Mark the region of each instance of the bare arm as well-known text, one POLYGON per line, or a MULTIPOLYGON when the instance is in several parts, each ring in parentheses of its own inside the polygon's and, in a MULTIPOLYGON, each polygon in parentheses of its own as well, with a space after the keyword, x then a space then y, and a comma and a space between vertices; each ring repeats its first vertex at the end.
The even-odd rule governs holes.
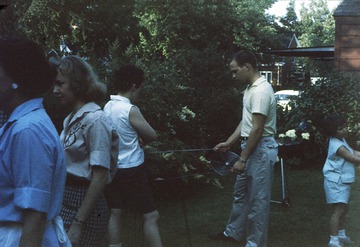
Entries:
POLYGON ((215 151, 219 151, 223 152, 227 151, 240 139, 241 135, 241 131, 242 121, 240 121, 240 122, 235 130, 232 135, 228 138, 226 142, 222 142, 216 145, 214 148, 215 151))
POLYGON ((32 210, 25 210, 24 214, 24 218, 22 235, 21 235, 19 247, 38 247, 42 245, 43 236, 46 223, 46 213, 43 213, 32 210))
POLYGON ((336 153, 347 161, 355 165, 360 166, 360 156, 358 156, 355 154, 359 152, 354 152, 354 155, 349 152, 344 146, 341 146, 337 151, 336 153))
POLYGON ((354 155, 358 156, 359 158, 360 156, 360 152, 356 150, 354 150, 354 155))
POLYGON ((106 168, 99 166, 92 166, 93 177, 90 183, 88 190, 76 215, 74 221, 73 221, 68 233, 71 242, 75 247, 80 239, 82 226, 81 222, 84 222, 89 216, 103 192, 108 180, 108 171, 106 168), (81 221, 80 223, 77 220, 81 221))
POLYGON ((140 111, 137 107, 132 107, 129 114, 129 120, 131 124, 138 134, 141 139, 142 143, 140 144, 145 145, 155 140, 156 140, 157 136, 155 131, 146 120, 143 116, 140 111))
MULTIPOLYGON (((263 133, 266 119, 266 116, 259 114, 252 114, 252 121, 253 127, 249 135, 249 138, 246 146, 244 150, 242 151, 241 156, 241 160, 242 160, 246 161, 254 151, 258 145, 263 133)), ((245 169, 245 163, 244 163, 239 160, 234 165, 232 169, 233 172, 242 171, 245 169)))

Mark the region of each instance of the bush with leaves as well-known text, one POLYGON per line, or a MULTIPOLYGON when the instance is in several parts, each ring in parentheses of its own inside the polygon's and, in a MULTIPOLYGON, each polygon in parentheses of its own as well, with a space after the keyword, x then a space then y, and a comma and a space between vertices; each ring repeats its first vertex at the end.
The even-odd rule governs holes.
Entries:
POLYGON ((224 73, 224 67, 226 63, 222 57, 215 52, 211 52, 205 49, 204 53, 195 50, 181 53, 168 59, 156 60, 138 60, 138 64, 146 71, 147 80, 144 85, 141 98, 138 104, 145 117, 156 130, 159 136, 158 141, 152 144, 147 150, 147 164, 153 178, 159 177, 168 178, 182 177, 184 181, 195 179, 219 185, 216 176, 210 176, 210 165, 200 159, 204 152, 182 152, 156 153, 160 150, 178 150, 211 148, 218 142, 223 141, 233 130, 238 122, 238 110, 241 104, 239 94, 235 89, 229 73, 224 73))
MULTIPOLYGON (((348 125, 351 130, 351 136, 349 136, 353 145, 358 148, 360 143, 359 143, 354 140, 359 140, 360 134, 360 128, 359 121, 360 123, 359 109, 360 87, 359 78, 349 73, 333 73, 319 80, 314 84, 309 85, 302 94, 302 102, 299 108, 321 131, 321 124, 324 117, 331 113, 336 113, 343 116, 347 119, 348 125)), ((321 141, 320 137, 317 141, 321 141)))
MULTIPOLYGON (((276 31, 273 27, 274 19, 267 19, 265 11, 275 0, 249 1, 211 1, 165 1, 161 0, 145 1, 139 0, 103 1, 33 0, 25 10, 17 12, 19 27, 28 37, 44 44, 49 49, 59 47, 60 38, 64 39, 69 47, 81 56, 85 56, 105 83, 109 82, 111 70, 125 63, 133 62, 145 70, 147 77, 141 101, 137 103, 148 121, 158 132, 159 142, 151 145, 157 150, 211 147, 229 136, 238 124, 241 111, 241 91, 233 83, 228 66, 230 55, 237 50, 247 48, 257 51, 264 50, 277 39, 276 31), (73 24, 77 24, 78 28, 71 28, 73 24)), ((167 160, 160 156, 151 154, 147 159, 148 166, 155 176, 169 175, 178 176, 194 173, 204 173, 207 168, 199 159, 202 154, 187 155, 177 154, 167 160)))
POLYGON ((360 102, 360 85, 359 78, 348 73, 335 73, 330 73, 326 76, 312 84, 306 85, 301 93, 296 107, 290 111, 278 111, 278 125, 279 130, 294 128, 299 121, 305 120, 309 127, 310 137, 310 141, 302 149, 298 154, 302 159, 301 163, 309 164, 311 166, 316 165, 323 165, 317 161, 323 160, 327 152, 327 137, 322 134, 322 123, 325 116, 331 113, 336 113, 343 116, 347 119, 347 123, 351 131, 351 135, 348 135, 347 140, 354 149, 360 149, 360 118, 359 114, 360 102))

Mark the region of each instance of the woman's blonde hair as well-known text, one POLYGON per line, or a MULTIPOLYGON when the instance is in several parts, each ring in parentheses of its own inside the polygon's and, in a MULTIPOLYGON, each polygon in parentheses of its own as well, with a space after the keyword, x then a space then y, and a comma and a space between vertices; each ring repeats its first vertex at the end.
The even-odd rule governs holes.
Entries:
POLYGON ((85 60, 78 56, 74 55, 70 55, 62 58, 58 65, 58 71, 63 75, 69 77, 70 84, 74 91, 77 97, 85 102, 92 102, 100 103, 105 100, 106 92, 106 88, 105 84, 101 83, 92 68, 85 60))

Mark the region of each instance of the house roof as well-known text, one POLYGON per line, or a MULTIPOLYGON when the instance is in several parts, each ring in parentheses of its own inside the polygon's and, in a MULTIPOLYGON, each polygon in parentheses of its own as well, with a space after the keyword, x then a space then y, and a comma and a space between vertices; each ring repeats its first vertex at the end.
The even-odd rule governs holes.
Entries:
POLYGON ((334 47, 308 47, 304 48, 292 48, 273 50, 269 50, 264 52, 264 53, 271 54, 278 56, 282 56, 301 57, 309 57, 313 59, 328 60, 333 60, 334 58, 334 47))
POLYGON ((360 16, 360 0, 343 0, 338 6, 335 10, 333 15, 334 17, 339 16, 360 16))
POLYGON ((293 48, 300 47, 300 43, 295 34, 293 34, 291 39, 287 48, 293 48))

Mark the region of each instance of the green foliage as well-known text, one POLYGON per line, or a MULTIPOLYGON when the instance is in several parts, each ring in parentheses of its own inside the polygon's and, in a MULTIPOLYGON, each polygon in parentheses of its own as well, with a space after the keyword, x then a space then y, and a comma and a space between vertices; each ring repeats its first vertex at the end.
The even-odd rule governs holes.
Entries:
POLYGON ((335 26, 335 22, 333 17, 327 6, 327 0, 312 0, 310 3, 309 8, 303 7, 300 12, 301 18, 301 26, 302 34, 299 38, 300 42, 303 47, 328 46, 334 45, 335 26))
POLYGON ((49 2, 51 1, 33 0, 24 13, 22 14, 18 24, 20 30, 26 35, 39 43, 44 44, 49 47, 57 47, 60 45, 57 42, 64 28, 65 22, 60 22, 62 13, 60 5, 55 1, 49 2))
POLYGON ((232 1, 233 6, 235 10, 235 13, 233 22, 238 24, 233 26, 233 30, 235 37, 234 44, 243 49, 247 49, 257 51, 261 47, 263 51, 265 47, 273 47, 274 43, 276 43, 276 30, 273 25, 273 20, 269 19, 265 14, 265 9, 269 8, 275 1, 265 0, 257 1, 247 0, 242 1, 232 1))
MULTIPOLYGON (((184 176, 188 174, 207 173, 209 166, 199 159, 203 154, 178 154, 166 157, 149 152, 160 150, 211 147, 227 138, 236 127, 240 119, 242 100, 241 90, 232 80, 228 67, 230 55, 239 49, 247 48, 259 52, 283 43, 286 33, 298 30, 297 21, 291 6, 283 22, 288 24, 284 30, 280 29, 272 17, 266 16, 265 12, 276 0, 203 0, 181 1, 159 0, 111 0, 107 1, 95 0, 36 0, 30 1, 20 0, 13 4, 11 11, 5 15, 15 23, 11 30, 16 30, 41 43, 49 50, 54 48, 62 55, 58 48, 63 38, 68 46, 78 54, 87 58, 105 83, 109 83, 112 70, 125 63, 134 63, 145 70, 147 79, 141 100, 137 103, 148 121, 158 132, 159 140, 148 148, 148 166, 154 176, 184 176), (279 30, 283 31, 283 35, 278 35, 279 30), (76 24, 78 28, 71 28, 76 24)), ((332 23, 322 16, 328 17, 328 13, 319 11, 320 17, 314 13, 314 23, 310 14, 305 18, 301 30, 309 34, 315 30, 326 34, 319 39, 330 40, 332 23), (326 24, 323 28, 317 25, 318 20, 326 24)), ((310 120, 309 114, 300 104, 299 111, 284 112, 281 122, 290 127, 298 117, 310 120)), ((308 40, 316 45, 318 41, 313 37, 304 36, 304 46, 308 40)), ((48 109, 55 112, 56 108, 51 105, 53 101, 50 96, 48 109)), ((209 181, 207 177, 189 176, 205 181, 209 181)), ((268 58, 259 54, 260 62, 268 58)), ((354 101, 344 101, 351 105, 354 101)))
POLYGON ((322 134, 322 121, 327 114, 334 113, 344 116, 347 120, 351 133, 347 138, 348 141, 353 148, 358 150, 360 146, 359 139, 360 139, 359 110, 360 87, 359 78, 348 74, 333 72, 319 80, 314 84, 307 85, 301 93, 296 107, 289 111, 288 109, 278 111, 278 120, 279 132, 283 132, 289 129, 296 128, 297 124, 302 120, 306 121, 309 126, 307 130, 310 134, 310 141, 305 143, 301 149, 294 153, 303 158, 303 163, 308 164, 312 164, 318 158, 324 158, 327 152, 327 137, 322 134))
MULTIPOLYGON (((327 0, 312 0, 308 8, 303 7, 300 12, 301 19, 300 26, 301 34, 299 37, 299 41, 302 47, 309 47, 334 46, 335 38, 335 21, 333 17, 333 13, 328 10, 327 4, 327 0)), ((319 61, 311 60, 308 58, 302 58, 302 59, 306 65, 306 73, 315 76, 320 76, 321 71, 328 71, 332 69, 333 65, 331 62, 327 63, 323 61, 319 61)))
POLYGON ((278 44, 272 47, 274 48, 283 49, 283 48, 287 48, 289 44, 290 38, 295 34, 297 37, 301 35, 300 20, 299 20, 295 11, 295 1, 291 0, 286 10, 287 10, 286 14, 285 16, 280 18, 279 20, 279 24, 275 22, 274 24, 276 31, 277 37, 278 35, 279 44, 278 44))
MULTIPOLYGON (((147 72, 148 80, 144 89, 144 96, 139 105, 146 117, 160 134, 159 142, 154 146, 159 150, 195 148, 202 147, 212 147, 232 133, 238 123, 241 110, 241 96, 239 91, 234 89, 234 85, 227 68, 229 60, 230 53, 235 47, 232 41, 235 35, 241 37, 241 48, 253 48, 257 51, 267 36, 262 30, 270 27, 265 25, 265 18, 263 25, 244 23, 246 18, 243 13, 239 16, 240 4, 227 1, 193 1, 190 6, 186 1, 182 2, 154 1, 151 5, 139 0, 136 4, 136 12, 141 25, 147 32, 140 35, 140 44, 133 47, 133 55, 147 72), (245 33, 238 35, 234 28, 245 33), (251 29, 251 33, 247 33, 245 27, 251 29), (251 40, 261 40, 253 44, 251 40), (241 22, 241 26, 235 25, 241 22)), ((148 161, 156 165, 153 170, 157 170, 160 174, 179 174, 204 172, 204 166, 198 163, 200 154, 180 154, 172 155, 171 162, 160 157, 149 157, 157 161, 148 161), (188 169, 190 163, 194 169, 188 169)), ((252 15, 245 15, 254 18, 264 12, 251 1, 242 1, 243 7, 251 7, 252 15)), ((271 1, 262 1, 263 6, 271 1)))
POLYGON ((3 35, 21 35, 22 33, 18 25, 19 19, 20 19, 22 14, 28 9, 30 4, 31 4, 31 1, 23 0, 13 1, 9 0, 5 0, 0 3, 7 6, 6 7, 0 11, 0 34, 3 35))
POLYGON ((345 117, 352 132, 351 139, 355 140, 359 140, 360 135, 359 116, 358 114, 359 110, 359 105, 360 89, 359 78, 348 74, 335 72, 316 82, 316 83, 307 87, 301 95, 302 101, 299 106, 299 110, 301 110, 307 118, 311 119, 316 126, 321 128, 321 123, 325 115, 332 113, 337 113, 345 117))
POLYGON ((285 16, 280 18, 280 23, 288 30, 293 33, 295 33, 298 35, 299 35, 298 31, 299 27, 299 21, 297 15, 295 11, 295 0, 291 0, 286 10, 287 10, 286 14, 285 16))
MULTIPOLYGON (((223 73, 226 62, 219 56, 209 50, 203 52, 191 51, 183 51, 179 57, 175 56, 171 59, 165 59, 160 62, 153 60, 145 61, 140 66, 144 68, 148 79, 144 86, 141 99, 138 104, 146 118, 159 133, 159 142, 153 144, 149 147, 150 151, 211 147, 231 133, 239 120, 238 115, 240 104, 237 91, 234 90, 229 73, 223 73)), ((209 166, 199 160, 202 153, 173 153, 170 160, 161 155, 154 155, 149 152, 148 157, 148 164, 157 164, 150 168, 154 174, 170 177, 205 173, 209 171, 209 166)), ((192 176, 188 179, 201 179, 208 181, 207 176, 192 176)))
POLYGON ((43 44, 49 49, 56 49, 62 56, 62 53, 59 49, 61 39, 63 39, 71 50, 76 54, 89 58, 92 64, 103 77, 106 73, 105 68, 109 59, 109 48, 113 43, 117 41, 121 50, 125 51, 130 45, 136 45, 139 41, 139 34, 138 21, 134 13, 134 0, 128 0, 119 1, 113 0, 108 1, 92 0, 70 1, 70 0, 34 0, 26 10, 22 14, 18 24, 19 29, 30 38, 43 44))

